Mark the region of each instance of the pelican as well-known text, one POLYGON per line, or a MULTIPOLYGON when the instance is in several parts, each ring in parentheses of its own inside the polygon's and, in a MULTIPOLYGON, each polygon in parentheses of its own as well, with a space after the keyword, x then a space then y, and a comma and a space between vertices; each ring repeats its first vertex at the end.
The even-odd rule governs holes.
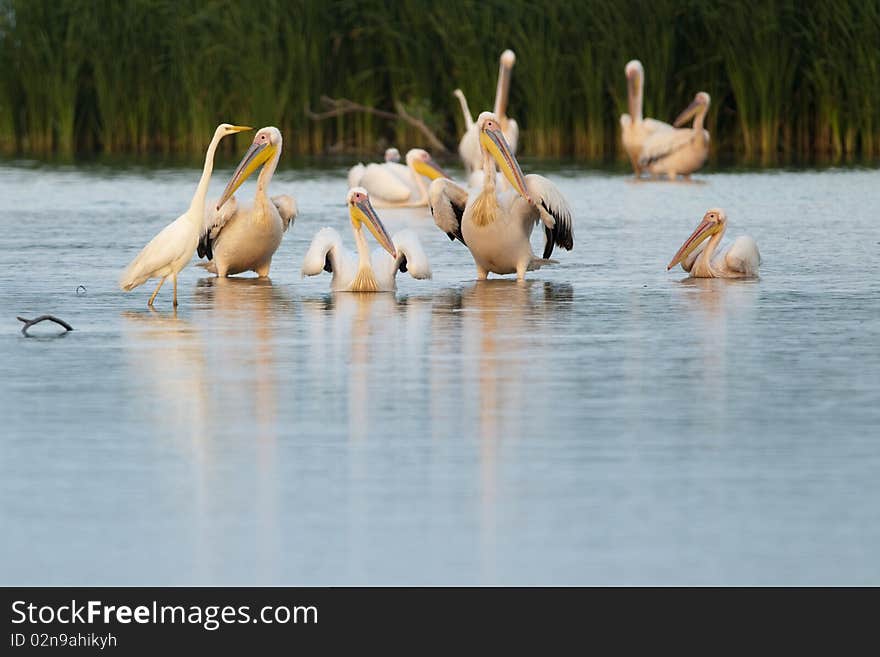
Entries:
POLYGON ((639 60, 631 60, 625 67, 625 75, 627 80, 628 102, 629 114, 625 113, 621 115, 620 120, 622 132, 622 143, 630 159, 634 171, 637 177, 641 175, 642 169, 639 163, 639 158, 645 141, 651 134, 674 129, 667 123, 650 118, 643 118, 644 68, 639 60))
POLYGON ((721 240, 726 229, 727 218, 723 209, 713 208, 706 212, 701 222, 675 255, 667 267, 667 271, 678 264, 694 278, 740 278, 757 276, 761 259, 755 240, 749 236, 739 236, 729 248, 715 256, 715 251, 721 240), (710 236, 708 243, 704 244, 710 236))
POLYGON ((437 165, 427 151, 417 148, 409 150, 406 154, 406 166, 390 162, 379 164, 374 163, 367 166, 359 178, 354 180, 350 171, 349 182, 351 188, 360 187, 367 189, 373 200, 375 207, 424 207, 428 205, 428 192, 424 177, 432 180, 446 176, 442 169, 437 165))
MULTIPOLYGON (((514 52, 508 49, 503 52, 500 57, 499 73, 494 106, 494 113, 498 119, 503 133, 512 153, 517 152, 519 129, 516 120, 507 116, 506 112, 508 103, 512 68, 516 60, 514 52)), ((456 89, 453 93, 459 100, 464 118, 466 130, 459 144, 459 153, 464 163, 470 186, 478 186, 483 181, 480 173, 482 166, 482 159, 479 134, 476 125, 471 116, 466 98, 460 89, 456 89)))
MULTIPOLYGON (((357 186, 366 169, 366 165, 360 162, 349 170, 348 176, 349 188, 357 186)), ((400 160, 400 154, 397 148, 392 147, 385 150, 383 159, 385 165, 394 164, 399 164, 400 160)))
POLYGON ((198 256, 207 258, 208 262, 199 265, 221 277, 254 270, 261 278, 269 275, 272 258, 284 235, 298 212, 295 200, 287 195, 268 197, 266 190, 277 166, 282 150, 282 134, 276 127, 264 127, 257 132, 251 145, 233 174, 216 206, 216 210, 207 214, 202 235, 198 245, 198 256), (261 166, 253 206, 240 208, 233 195, 240 185, 261 166))
POLYGON ((191 259, 198 244, 205 216, 205 202, 208 188, 212 173, 215 152, 222 138, 228 135, 253 129, 246 126, 240 126, 223 123, 217 127, 207 150, 202 174, 196 190, 187 211, 157 234, 128 266, 119 279, 119 285, 124 291, 129 291, 141 285, 151 278, 161 278, 147 304, 151 308, 155 299, 165 280, 170 276, 174 285, 173 305, 177 308, 177 275, 191 259))
POLYGON ((671 181, 680 173, 686 178, 703 166, 708 155, 710 136, 709 132, 703 128, 703 123, 710 104, 710 95, 705 92, 698 92, 691 104, 677 117, 674 123, 675 129, 656 132, 645 140, 639 160, 639 166, 647 170, 653 175, 666 174, 671 181), (681 128, 692 116, 694 120, 691 128, 681 128))
POLYGON ((427 258, 415 233, 409 230, 401 231, 391 239, 371 203, 368 190, 356 186, 348 192, 347 201, 351 223, 357 247, 357 257, 344 250, 340 234, 333 228, 323 228, 314 237, 302 264, 302 275, 315 276, 326 270, 332 274, 331 287, 332 291, 367 292, 383 292, 396 290, 396 275, 398 271, 407 272, 416 279, 430 279, 432 274, 427 258), (362 228, 365 224, 382 248, 377 250, 371 255, 362 228))
POLYGON ((449 180, 434 180, 429 190, 432 212, 436 224, 452 239, 458 239, 469 248, 476 264, 478 279, 485 279, 490 271, 499 274, 516 273, 519 280, 523 280, 526 272, 554 262, 549 259, 555 244, 570 251, 573 246, 573 237, 571 213, 568 203, 553 183, 539 175, 524 176, 502 133, 499 119, 492 112, 482 112, 477 121, 482 156, 483 188, 469 195, 467 191, 449 180), (544 222, 545 244, 542 258, 536 258, 531 250, 530 235, 537 221, 544 222), (496 192, 496 163, 513 189, 496 192))

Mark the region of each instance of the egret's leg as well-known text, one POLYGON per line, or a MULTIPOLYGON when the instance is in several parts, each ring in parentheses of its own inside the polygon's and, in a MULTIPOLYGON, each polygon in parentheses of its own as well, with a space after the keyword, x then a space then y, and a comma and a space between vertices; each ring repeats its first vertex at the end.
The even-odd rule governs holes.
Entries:
POLYGON ((483 268, 479 265, 477 265, 477 276, 478 280, 486 280, 488 276, 488 270, 487 270, 483 268))
POLYGON ((148 307, 152 307, 155 299, 158 293, 165 281, 165 276, 160 281, 158 285, 148 302, 148 307))
POLYGON ((178 305, 177 294, 177 276, 175 273, 173 276, 174 295, 173 296, 173 306, 175 309, 178 305))

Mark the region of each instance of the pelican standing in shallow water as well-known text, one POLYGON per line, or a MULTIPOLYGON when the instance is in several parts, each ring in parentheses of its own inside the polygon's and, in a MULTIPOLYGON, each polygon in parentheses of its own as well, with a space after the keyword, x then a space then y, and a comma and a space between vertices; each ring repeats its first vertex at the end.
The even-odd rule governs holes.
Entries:
POLYGON ((202 174, 188 210, 156 235, 129 265, 120 277, 119 284, 123 290, 128 291, 145 283, 148 279, 157 277, 161 280, 147 303, 151 308, 155 299, 165 280, 170 276, 174 286, 173 306, 177 307, 177 275, 190 261, 199 241, 200 234, 203 228, 207 192, 212 173, 215 152, 222 138, 228 135, 252 129, 246 126, 237 126, 225 123, 218 126, 207 150, 202 174))
POLYGON ((428 205, 427 185, 424 179, 434 180, 446 176, 442 169, 437 165, 427 151, 416 148, 408 151, 406 155, 406 166, 390 162, 380 164, 374 163, 367 166, 360 177, 355 180, 350 171, 349 184, 351 188, 362 187, 368 191, 376 207, 424 207, 428 205))
POLYGON ((331 286, 332 291, 369 292, 383 292, 396 290, 396 275, 398 271, 407 272, 416 279, 431 279, 431 271, 427 258, 415 233, 410 230, 401 231, 391 239, 371 203, 367 189, 356 187, 349 191, 347 198, 350 218, 357 248, 357 257, 344 250, 340 234, 334 228, 324 228, 315 235, 302 264, 302 274, 312 276, 328 270, 332 275, 331 286), (365 224, 382 248, 371 254, 362 230, 365 224))
POLYGON ((555 185, 540 175, 524 175, 503 134, 497 117, 492 112, 483 112, 477 121, 482 157, 483 187, 469 195, 467 191, 449 180, 435 180, 430 187, 431 208, 436 224, 452 239, 458 239, 469 248, 476 264, 478 279, 485 279, 490 271, 499 274, 516 273, 519 280, 523 280, 526 272, 554 262, 549 259, 555 245, 570 250, 574 247, 571 211, 567 202, 555 185), (542 258, 536 258, 531 250, 530 236, 535 224, 540 221, 544 223, 545 245, 542 258), (496 163, 513 189, 505 191, 496 191, 496 163))
POLYGON ((644 72, 643 66, 639 60, 632 60, 625 66, 625 74, 627 82, 628 102, 629 113, 622 114, 620 118, 623 145, 630 159, 634 172, 638 178, 642 172, 639 160, 644 142, 650 136, 656 132, 672 130, 673 126, 667 123, 650 118, 643 118, 644 72))
POLYGON ((761 259, 755 240, 749 236, 739 236, 728 249, 716 255, 715 252, 726 230, 727 216, 721 208, 714 208, 707 211, 701 222, 675 255, 669 264, 667 270, 680 263, 682 268, 696 278, 740 278, 757 276, 761 259))
POLYGON ((282 153, 282 135, 276 127, 265 127, 258 131, 251 145, 233 174, 213 212, 209 212, 205 218, 204 230, 198 244, 198 256, 208 258, 208 262, 199 265, 221 277, 254 270, 261 278, 269 275, 272 257, 280 244, 283 236, 296 216, 297 208, 295 200, 287 195, 268 197, 267 189, 282 153), (240 185, 261 166, 253 206, 240 207, 233 195, 240 185))
MULTIPOLYGON (((508 49, 501 54, 499 62, 499 71, 494 108, 494 112, 501 126, 502 131, 512 153, 515 154, 517 150, 519 129, 516 120, 507 116, 507 111, 512 71, 516 58, 514 52, 508 49)), ((467 101, 464 94, 460 89, 456 89, 453 93, 459 100, 465 123, 466 130, 459 144, 459 153, 464 164, 470 185, 477 186, 482 183, 481 171, 482 163, 479 134, 476 125, 471 116, 467 101)))
POLYGON ((645 140, 639 160, 639 165, 655 176, 664 174, 673 181, 679 173, 686 178, 702 167, 708 157, 710 133, 702 127, 710 104, 710 95, 705 92, 698 92, 691 103, 674 122, 675 129, 656 132, 645 140), (692 116, 694 120, 691 128, 681 128, 692 116))

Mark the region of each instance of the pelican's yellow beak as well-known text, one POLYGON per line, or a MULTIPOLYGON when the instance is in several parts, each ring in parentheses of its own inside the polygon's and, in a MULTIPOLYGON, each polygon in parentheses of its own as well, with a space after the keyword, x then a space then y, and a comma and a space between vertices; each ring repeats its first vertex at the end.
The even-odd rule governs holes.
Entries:
POLYGON ((680 127, 696 115, 699 109, 703 104, 699 99, 695 99, 673 122, 673 126, 677 128, 680 127))
POLYGON ((497 164, 501 172, 517 192, 530 203, 533 203, 526 189, 523 173, 504 136, 500 129, 490 129, 484 128, 480 133, 480 143, 491 155, 497 164))
POLYGON ((667 267, 667 271, 683 260, 699 246, 704 241, 711 236, 717 233, 721 228, 721 222, 708 220, 704 218, 687 240, 683 244, 673 258, 667 267))
POLYGON ((351 221, 355 228, 359 229, 362 224, 366 224, 367 227, 377 241, 393 258, 397 257, 396 250, 392 241, 385 228, 368 198, 358 202, 353 201, 349 203, 351 221))
POLYGON ((413 165, 413 166, 417 173, 427 177, 431 180, 434 180, 440 178, 446 178, 450 177, 434 162, 434 160, 429 158, 428 160, 417 159, 413 165))
POLYGON ((277 147, 273 144, 267 142, 262 144, 253 143, 245 154, 232 176, 216 206, 218 211, 242 184, 259 168, 277 153, 277 147))

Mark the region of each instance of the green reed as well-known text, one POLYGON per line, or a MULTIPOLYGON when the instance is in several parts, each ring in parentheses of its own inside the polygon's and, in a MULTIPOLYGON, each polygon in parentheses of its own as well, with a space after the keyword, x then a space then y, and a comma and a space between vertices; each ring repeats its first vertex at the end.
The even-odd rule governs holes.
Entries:
POLYGON ((714 99, 707 121, 714 149, 769 163, 794 157, 875 158, 880 152, 880 2, 874 0, 807 1, 785 0, 639 1, 559 0, 542 4, 524 0, 462 0, 451 2, 367 0, 0 0, 0 151, 69 154, 99 150, 107 153, 200 152, 214 125, 221 121, 278 126, 284 132, 286 149, 294 153, 379 152, 384 145, 424 146, 425 139, 408 124, 364 114, 350 114, 323 121, 311 121, 305 109, 320 111, 320 96, 342 97, 391 112, 399 105, 425 122, 453 151, 463 126, 453 88, 462 87, 475 114, 492 106, 500 52, 510 46, 517 54, 508 113, 520 123, 522 152, 537 156, 620 157, 618 116, 627 109, 623 67, 629 59, 640 58, 646 69, 645 115, 669 121, 702 89, 714 99))

